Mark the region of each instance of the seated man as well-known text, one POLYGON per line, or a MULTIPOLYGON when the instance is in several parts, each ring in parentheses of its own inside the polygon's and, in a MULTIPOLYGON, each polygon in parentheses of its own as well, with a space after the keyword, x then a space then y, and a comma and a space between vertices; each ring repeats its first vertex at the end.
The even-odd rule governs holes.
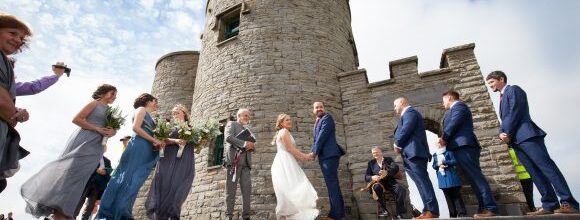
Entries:
POLYGON ((384 190, 391 190, 395 198, 396 204, 396 217, 399 218, 406 212, 405 205, 405 190, 401 184, 396 181, 395 175, 399 172, 399 168, 392 158, 387 156, 383 156, 382 150, 378 146, 374 146, 371 151, 374 159, 369 161, 365 177, 365 182, 377 182, 372 185, 370 193, 372 194, 374 199, 379 203, 381 210, 378 216, 385 216, 389 215, 386 207, 384 195, 384 190))

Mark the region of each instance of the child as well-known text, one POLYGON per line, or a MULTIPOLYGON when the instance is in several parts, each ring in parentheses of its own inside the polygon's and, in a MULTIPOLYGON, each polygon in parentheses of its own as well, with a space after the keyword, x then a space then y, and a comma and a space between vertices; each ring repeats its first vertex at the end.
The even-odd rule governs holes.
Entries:
POLYGON ((446 146, 440 146, 439 144, 437 151, 433 155, 433 162, 432 166, 436 171, 438 180, 439 188, 443 190, 446 200, 449 209, 450 217, 462 217, 466 216, 465 206, 460 193, 461 186, 461 182, 456 169, 456 161, 452 152, 450 151, 446 151, 446 146))

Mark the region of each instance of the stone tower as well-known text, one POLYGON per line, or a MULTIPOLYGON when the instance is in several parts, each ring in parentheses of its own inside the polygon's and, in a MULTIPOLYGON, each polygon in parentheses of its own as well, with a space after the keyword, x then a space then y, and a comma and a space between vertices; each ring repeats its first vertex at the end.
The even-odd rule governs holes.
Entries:
MULTIPOLYGON (((364 69, 359 70, 356 47, 352 36, 349 0, 305 0, 269 1, 247 0, 208 0, 201 51, 177 52, 163 56, 157 63, 153 94, 158 97, 161 111, 167 111, 176 103, 191 105, 191 117, 194 122, 215 118, 224 123, 233 119, 238 108, 249 108, 252 112, 251 127, 257 138, 252 170, 252 217, 256 219, 275 219, 276 200, 271 181, 270 167, 277 149, 269 144, 275 132, 274 127, 277 114, 286 113, 293 117, 293 132, 298 148, 305 152, 310 151, 314 121, 312 106, 313 101, 324 101, 327 110, 336 119, 337 141, 348 150, 339 167, 339 176, 348 219, 375 219, 376 206, 367 193, 358 190, 365 185, 363 177, 367 162, 371 158, 370 150, 373 145, 385 146, 385 154, 396 158, 392 149, 392 134, 398 119, 392 112, 392 100, 404 94, 425 117, 427 130, 437 134, 444 111, 440 106, 441 93, 449 89, 459 90, 462 99, 472 108, 477 135, 483 147, 481 160, 484 173, 488 178, 502 214, 520 214, 525 200, 506 149, 496 137, 498 122, 473 50, 473 44, 446 49, 442 55, 440 69, 421 73, 417 72, 417 57, 412 57, 390 62, 390 79, 369 84, 364 69)), ((218 139, 196 157, 196 176, 190 193, 182 211, 182 219, 225 219, 225 170, 221 168, 222 140, 218 139)), ((318 162, 303 162, 302 167, 319 194, 318 208, 322 210, 321 216, 325 216, 329 209, 326 187, 318 162)), ((146 183, 139 194, 134 211, 136 219, 146 218, 142 205, 150 184, 146 183)), ((478 202, 465 184, 463 196, 472 213, 478 202)), ((241 211, 241 200, 238 196, 235 210, 241 211)))
POLYGON ((193 91, 197 70, 199 57, 199 51, 180 51, 170 53, 159 58, 155 66, 156 71, 152 92, 155 96, 160 97, 158 101, 159 108, 159 112, 169 113, 174 104, 182 104, 187 107, 191 106, 191 95, 193 91))
MULTIPOLYGON (((275 132, 274 128, 277 115, 281 113, 291 114, 294 122, 293 134, 297 141, 297 146, 305 152, 309 150, 312 142, 312 129, 315 119, 312 113, 312 102, 320 100, 324 101, 328 111, 336 117, 338 142, 345 145, 338 74, 357 69, 357 59, 352 38, 349 3, 345 0, 305 1, 275 1, 209 0, 207 4, 205 28, 201 39, 202 43, 193 97, 191 116, 194 121, 213 117, 221 120, 230 118, 240 108, 249 107, 252 112, 252 130, 258 138, 254 155, 252 171, 252 204, 257 219, 273 219, 276 201, 269 171, 277 148, 269 144, 275 132), (227 36, 235 28, 239 29, 237 35, 227 36), (239 26, 230 28, 230 24, 237 21, 239 26)), ((210 167, 214 152, 210 146, 209 152, 205 152, 198 158, 196 179, 187 204, 196 212, 186 215, 202 219, 207 217, 224 219, 225 171, 219 166, 210 167)), ((329 211, 326 188, 317 162, 303 163, 305 171, 319 193, 323 213, 329 211)), ((348 160, 342 159, 340 173, 346 207, 353 207, 350 177, 346 168, 348 160)))

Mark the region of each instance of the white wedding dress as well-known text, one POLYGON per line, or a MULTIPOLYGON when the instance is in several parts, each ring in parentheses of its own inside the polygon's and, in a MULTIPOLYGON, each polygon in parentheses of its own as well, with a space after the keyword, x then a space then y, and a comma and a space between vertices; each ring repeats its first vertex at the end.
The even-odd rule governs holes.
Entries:
MULTIPOLYGON (((316 207, 317 193, 300 166, 292 154, 288 152, 282 142, 280 137, 278 136, 276 140, 277 149, 277 153, 273 161, 271 168, 272 181, 277 200, 276 213, 277 219, 283 219, 310 220, 314 219, 318 216, 319 211, 316 207)), ((295 143, 293 137, 290 135, 291 142, 295 143)))

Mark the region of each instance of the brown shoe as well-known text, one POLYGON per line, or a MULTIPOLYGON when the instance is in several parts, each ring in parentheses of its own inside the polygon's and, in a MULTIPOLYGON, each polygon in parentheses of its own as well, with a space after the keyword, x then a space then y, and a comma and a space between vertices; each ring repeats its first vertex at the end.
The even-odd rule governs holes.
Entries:
POLYGON ((559 214, 574 214, 579 212, 579 210, 573 207, 569 204, 567 203, 563 203, 559 209, 554 210, 554 213, 559 214))
POLYGON ((495 216, 498 215, 490 210, 486 209, 485 209, 483 210, 478 213, 474 214, 473 218, 486 218, 495 216))
POLYGON ((535 212, 529 212, 525 214, 527 215, 534 216, 545 215, 554 214, 554 212, 553 211, 542 208, 537 209, 535 212))
POLYGON ((416 217, 416 219, 425 219, 438 218, 439 216, 429 211, 425 211, 427 212, 423 212, 420 216, 416 217))

